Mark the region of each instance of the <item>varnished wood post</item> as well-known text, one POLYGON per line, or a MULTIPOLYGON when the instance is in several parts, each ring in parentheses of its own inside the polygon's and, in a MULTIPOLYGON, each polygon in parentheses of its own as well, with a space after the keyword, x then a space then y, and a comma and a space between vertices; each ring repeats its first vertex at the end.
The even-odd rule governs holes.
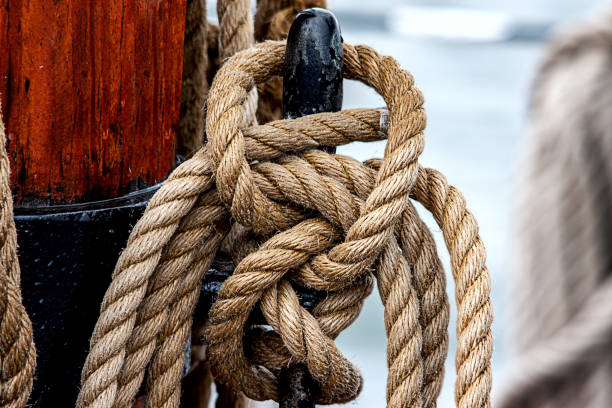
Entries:
POLYGON ((104 0, 0 0, 0 94, 3 116, 6 123, 12 170, 12 184, 16 205, 41 205, 82 202, 121 196, 131 190, 163 180, 173 167, 180 100, 185 16, 185 0, 104 0))

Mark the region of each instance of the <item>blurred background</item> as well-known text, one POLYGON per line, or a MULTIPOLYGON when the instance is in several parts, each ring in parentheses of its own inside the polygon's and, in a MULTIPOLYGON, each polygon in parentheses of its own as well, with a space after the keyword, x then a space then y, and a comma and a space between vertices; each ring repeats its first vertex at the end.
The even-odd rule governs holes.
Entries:
MULTIPOLYGON (((510 314, 508 288, 512 249, 512 215, 517 164, 525 134, 525 120, 530 85, 548 37, 558 28, 606 5, 608 0, 505 0, 493 2, 482 0, 430 0, 426 1, 390 0, 328 0, 328 6, 339 19, 345 43, 366 44, 394 57, 415 76, 416 84, 424 93, 428 118, 425 150, 419 161, 425 166, 437 168, 447 176, 448 180, 465 194, 469 207, 477 217, 488 252, 488 264, 493 281, 495 353, 493 358, 494 392, 504 383, 504 373, 510 351, 510 314)), ((384 407, 386 378, 385 339, 382 305, 375 291, 369 298, 359 319, 338 338, 337 342, 345 355, 359 366, 365 379, 365 385, 360 397, 350 405, 364 407, 384 407)), ((344 81, 344 108, 384 106, 382 99, 371 90, 353 81, 344 81)), ((451 299, 451 340, 444 387, 439 403, 441 407, 454 406, 454 356, 456 340, 454 324, 456 310, 451 299)), ((339 152, 362 160, 383 155, 384 143, 363 145, 355 144, 340 148, 339 152)), ((425 211, 420 212, 434 233, 447 272, 449 295, 454 293, 448 260, 440 230, 425 211)), ((259 403, 258 407, 276 406, 270 403, 259 403)))

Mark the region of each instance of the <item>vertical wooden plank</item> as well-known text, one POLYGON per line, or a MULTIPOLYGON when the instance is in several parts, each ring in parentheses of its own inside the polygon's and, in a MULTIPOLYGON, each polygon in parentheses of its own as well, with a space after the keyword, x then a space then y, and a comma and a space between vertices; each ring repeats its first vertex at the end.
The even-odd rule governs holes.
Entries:
POLYGON ((0 0, 0 60, 0 96, 7 127, 13 174, 12 180, 16 202, 21 205, 34 205, 79 202, 119 196, 138 186, 150 185, 162 180, 174 166, 174 151, 179 112, 185 13, 185 0, 117 0, 84 2, 76 0, 0 0))
POLYGON ((7 108, 5 100, 2 95, 7 95, 8 85, 9 58, 6 57, 9 55, 8 40, 8 32, 9 26, 8 22, 9 0, 0 0, 0 101, 2 104, 0 112, 4 119, 6 116, 7 108))

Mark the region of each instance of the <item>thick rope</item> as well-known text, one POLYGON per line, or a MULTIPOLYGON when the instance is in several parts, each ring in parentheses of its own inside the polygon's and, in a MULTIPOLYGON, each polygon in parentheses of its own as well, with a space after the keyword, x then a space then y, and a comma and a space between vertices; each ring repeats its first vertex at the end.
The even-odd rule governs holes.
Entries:
MULTIPOLYGON (((108 309, 110 318, 114 315, 111 306, 129 294, 133 305, 125 314, 132 317, 140 302, 131 294, 130 289, 142 293, 153 268, 164 270, 161 266, 175 259, 176 273, 184 272, 195 255, 196 248, 201 245, 201 237, 211 225, 218 229, 222 226, 214 215, 215 207, 204 197, 198 200, 198 196, 212 187, 212 175, 206 152, 202 151, 176 169, 150 203, 144 215, 135 227, 114 273, 114 283, 107 292, 100 317, 92 338, 92 348, 84 369, 84 381, 80 396, 84 407, 96 400, 104 388, 117 387, 112 383, 117 381, 120 369, 94 375, 94 373, 104 369, 108 362, 106 356, 118 346, 119 354, 128 353, 127 363, 123 363, 122 381, 131 391, 121 388, 122 399, 127 403, 133 398, 141 383, 143 374, 155 345, 157 335, 167 320, 170 297, 162 296, 150 301, 154 306, 161 301, 166 303, 164 308, 153 308, 154 316, 143 307, 141 313, 149 313, 138 320, 150 325, 133 331, 132 337, 133 351, 126 350, 126 339, 118 340, 116 334, 114 346, 102 345, 99 350, 93 347, 94 341, 99 335, 102 342, 109 330, 101 326, 108 309), (193 234, 173 238, 176 244, 169 245, 169 228, 176 229, 183 218, 183 223, 193 219, 195 230, 193 234), (158 262, 162 248, 167 247, 170 254, 173 246, 184 249, 166 261, 158 262), (158 244, 141 255, 143 242, 154 241, 158 244), (95 394, 84 400, 90 388, 95 394), (130 263, 123 261, 130 257, 136 259, 130 263), (115 287, 124 287, 122 291, 110 290, 115 287), (94 359, 95 354, 104 355, 94 359), (141 361, 131 365, 130 361, 141 361), (123 279, 130 283, 124 285, 123 279), (186 243, 185 238, 192 238, 186 243)), ((356 131, 355 139, 364 141, 382 139, 384 134, 370 130, 379 127, 380 112, 368 110, 349 110, 334 115, 328 114, 313 115, 295 120, 295 126, 284 126, 280 123, 250 128, 247 144, 266 147, 253 150, 253 159, 264 160, 280 156, 284 151, 315 146, 322 141, 328 144, 337 141, 350 142, 349 132, 356 131), (296 144, 287 143, 286 139, 294 140, 296 144)), ((163 283, 176 285, 180 284, 166 277, 154 276, 163 283)), ((115 321, 110 321, 110 327, 117 322, 128 323, 119 318, 115 321)))
POLYGON ((445 278, 444 271, 436 253, 436 246, 431 234, 412 206, 408 206, 398 230, 400 248, 407 258, 408 264, 412 266, 412 273, 415 289, 419 300, 420 318, 423 340, 421 355, 423 360, 424 372, 422 389, 423 399, 423 407, 436 407, 436 401, 442 387, 444 374, 444 365, 448 350, 449 305, 445 288, 445 278), (415 252, 413 248, 420 248, 415 252))
MULTIPOLYGON (((384 163, 378 175, 378 182, 396 193, 383 192, 380 199, 372 192, 365 204, 365 215, 361 216, 366 225, 353 224, 347 233, 347 242, 330 251, 330 256, 318 255, 313 258, 311 270, 315 270, 325 277, 320 281, 355 280, 368 263, 369 254, 373 259, 378 255, 377 247, 384 247, 389 223, 370 221, 368 211, 383 213, 393 219, 394 211, 402 211, 401 199, 412 184, 410 180, 410 152, 410 141, 414 147, 414 156, 420 153, 419 121, 410 115, 419 105, 418 92, 412 91, 410 78, 392 78, 392 72, 365 77, 373 71, 367 67, 383 59, 365 47, 359 56, 353 48, 347 47, 347 75, 351 75, 351 57, 355 58, 355 64, 360 78, 371 79, 370 84, 386 92, 379 80, 385 74, 385 82, 405 85, 394 88, 391 95, 385 95, 390 108, 391 124, 396 120, 404 126, 400 129, 390 126, 387 153, 391 155, 391 168, 385 169, 384 163), (406 117, 393 118, 393 107, 400 104, 401 93, 409 94, 408 107, 400 110, 406 117), (417 134, 402 142, 393 138, 394 131, 410 135, 417 134), (402 160, 393 158, 393 148, 397 145, 403 147, 402 160), (409 178, 402 182, 392 178, 396 171, 409 178), (391 201, 383 202, 381 197, 391 197, 391 201), (335 264, 332 256, 343 262, 335 264)), ((209 99, 209 114, 207 119, 210 139, 209 150, 218 167, 216 173, 220 196, 229 205, 235 218, 245 225, 252 225, 255 230, 264 235, 278 229, 285 229, 288 218, 282 211, 287 211, 293 219, 300 214, 290 207, 283 208, 279 203, 266 198, 269 193, 257 187, 250 175, 248 163, 240 158, 244 151, 242 135, 235 123, 240 123, 240 104, 246 92, 254 84, 250 81, 262 82, 266 75, 273 75, 280 65, 274 58, 273 52, 268 52, 249 67, 243 67, 239 58, 234 59, 235 66, 246 70, 241 72, 236 68, 227 66, 221 71, 227 80, 217 88, 213 86, 209 99), (258 211, 267 208, 268 218, 258 211), (224 122, 225 126, 219 124, 223 115, 224 122), (253 204, 261 200, 266 204, 253 204), (214 105, 213 101, 218 101, 220 106, 214 105), (227 189, 221 182, 227 182, 227 189)), ((469 315, 460 317, 459 328, 461 337, 468 337, 459 349, 458 362, 460 377, 457 390, 457 401, 462 406, 488 405, 488 393, 490 389, 490 373, 491 335, 490 331, 491 307, 488 298, 488 273, 483 263, 482 245, 473 228, 468 223, 468 246, 452 248, 458 253, 452 253, 455 270, 464 269, 468 276, 458 281, 458 295, 461 312, 469 315), (463 266, 465 251, 477 258, 470 264, 463 266), (472 353, 472 347, 479 347, 479 353, 472 353), (468 373, 474 368, 479 369, 476 373, 468 373), (461 302, 468 297, 468 302, 461 302)), ((253 398, 275 398, 276 387, 273 380, 262 371, 243 370, 237 359, 225 360, 225 365, 233 368, 232 372, 223 374, 223 358, 219 358, 215 367, 212 349, 218 347, 220 355, 231 358, 221 344, 230 344, 240 350, 240 339, 235 339, 236 343, 217 340, 223 332, 221 324, 232 326, 227 319, 214 314, 233 313, 239 305, 233 299, 235 289, 239 300, 245 300, 240 290, 245 281, 242 277, 250 277, 253 273, 243 273, 250 268, 242 269, 238 266, 235 274, 238 287, 232 286, 232 277, 220 291, 220 301, 226 304, 218 303, 211 312, 212 327, 208 332, 214 369, 229 382, 241 381, 247 395, 253 398), (227 362, 232 360, 236 365, 227 362)), ((343 389, 329 390, 329 396, 322 391, 321 402, 327 402, 327 397, 337 400, 354 397, 351 393, 358 391, 359 384, 354 382, 349 391, 345 381, 343 389)), ((265 285, 260 282, 268 280, 265 284, 278 281, 281 270, 260 276, 259 288, 265 285)), ((301 330, 307 330, 302 337, 307 341, 317 335, 316 328, 305 323, 301 330)), ((327 358, 343 366, 345 362, 327 345, 327 358)), ((324 364, 320 368, 320 377, 334 383, 324 364)), ((299 254, 292 252, 286 269, 294 268, 299 254)), ((296 194, 294 200, 307 206, 307 195, 296 194)), ((307 345, 298 346, 300 339, 294 345, 303 349, 291 350, 294 356, 301 354, 307 345)), ((303 184, 310 178, 294 172, 293 176, 303 184)), ((474 220, 463 211, 457 222, 474 220)), ((344 366, 347 376, 344 380, 349 381, 353 369, 349 366, 344 366)), ((307 361, 311 370, 316 369, 317 361, 307 361)), ((309 223, 296 226, 307 230, 313 228, 309 223)), ((308 189, 308 194, 317 194, 319 190, 308 189)), ((234 323, 240 326, 243 316, 234 323)), ((247 303, 255 303, 250 295, 247 303)), ((334 281, 330 288, 341 284, 334 281)), ((271 268, 278 268, 279 260, 271 268)), ((461 210, 462 201, 456 203, 461 210)), ((286 346, 290 342, 284 337, 286 346)), ((319 372, 313 372, 316 379, 319 372)), ((324 208, 316 208, 323 213, 324 208)), ((455 244, 452 238, 448 243, 455 244)), ((318 345, 310 344, 311 348, 318 345)))
POLYGON ((185 33, 183 56, 183 72, 181 92, 180 115, 177 144, 177 152, 187 158, 200 149, 204 143, 204 131, 205 103, 209 83, 207 78, 208 62, 207 32, 208 24, 206 18, 206 0, 188 0, 186 8, 185 33))
POLYGON ((510 369, 508 382, 500 398, 500 407, 612 407, 612 395, 609 385, 612 380, 612 359, 610 352, 612 333, 612 264, 609 214, 612 209, 612 170, 610 159, 612 152, 612 122, 610 112, 612 101, 612 9, 556 37, 534 81, 529 126, 529 135, 522 172, 517 223, 517 250, 513 299, 517 307, 514 314, 516 328, 513 340, 517 354, 510 369))
MULTIPOLYGON (((266 288, 274 292, 268 294, 276 299, 276 304, 299 314, 298 327, 291 327, 289 318, 284 327, 267 316, 271 324, 283 337, 284 343, 298 360, 307 364, 313 376, 322 386, 319 403, 343 402, 354 398, 361 388, 360 374, 339 352, 321 330, 314 318, 300 308, 295 295, 291 296, 287 285, 279 281, 285 272, 306 262, 303 256, 311 254, 312 249, 291 246, 305 235, 315 235, 317 244, 321 243, 326 234, 314 232, 308 220, 287 231, 296 235, 290 239, 272 237, 269 248, 264 243, 260 264, 255 259, 245 258, 219 292, 219 299, 210 312, 211 326, 207 333, 213 370, 224 381, 241 385, 247 395, 255 399, 278 398, 276 380, 255 367, 250 367, 242 355, 242 337, 234 335, 244 324, 250 310, 266 288), (253 277, 256 271, 262 271, 256 275, 256 289, 247 284, 246 278, 253 277), (223 365, 234 368, 224 373, 223 365), (288 259, 280 262, 283 251, 288 259)), ((328 255, 322 254, 312 257, 310 270, 322 273, 321 281, 331 280, 340 287, 349 285, 361 276, 387 245, 393 251, 391 236, 393 225, 407 204, 409 191, 416 177, 415 162, 422 148, 422 129, 425 121, 418 119, 422 97, 412 87, 412 78, 399 69, 390 69, 388 81, 399 84, 396 92, 386 95, 377 72, 369 83, 383 93, 390 110, 391 123, 386 154, 391 158, 382 166, 377 178, 378 186, 364 204, 364 214, 353 224, 349 217, 345 225, 346 241, 330 251, 328 255), (408 143, 400 156, 394 148, 408 143), (376 220, 368 213, 380 213, 385 218, 376 220), (404 179, 394 180, 395 174, 402 174, 404 179), (410 118, 410 112, 416 112, 416 118, 410 118), (398 110, 408 117, 398 115, 398 110)), ((220 72, 226 81, 211 89, 207 127, 209 131, 209 150, 216 166, 217 184, 221 198, 231 208, 233 216, 243 225, 252 226, 254 231, 264 235, 287 228, 287 222, 299 215, 292 209, 272 201, 255 185, 248 162, 244 156, 244 140, 238 126, 242 116, 241 103, 250 88, 272 67, 278 70, 282 63, 272 60, 275 53, 270 52, 243 71, 238 58, 232 59, 237 67, 225 65, 220 72), (268 216, 261 211, 265 208, 268 216)), ((402 377, 408 384, 408 401, 419 403, 418 392, 421 366, 416 361, 402 377)), ((408 337, 417 343, 411 350, 420 350, 420 333, 409 330, 408 337)), ((332 220, 331 210, 344 207, 332 201, 332 208, 316 208, 332 220)), ((303 183, 310 179, 310 174, 293 172, 293 176, 303 183)), ((307 196, 298 193, 295 200, 303 206, 307 196)), ((325 189, 307 189, 310 194, 324 193, 325 189)), ((333 221, 347 220, 346 211, 333 221)), ((373 74, 358 64, 362 75, 373 74)), ((374 54, 373 65, 382 58, 374 54)), ((345 208, 360 208, 347 202, 345 208)), ((265 315, 266 302, 262 300, 265 315)), ((364 48, 365 54, 372 51, 364 48)), ((393 395, 394 387, 388 394, 393 395)))
MULTIPOLYGON (((250 0, 217 0, 217 11, 219 22, 219 58, 224 61, 235 54, 250 47, 254 44, 254 26, 250 8, 250 0)), ((245 114, 242 125, 247 126, 256 124, 257 100, 257 90, 255 89, 250 92, 247 102, 244 105, 245 114)))
POLYGON ((317 115, 268 125, 268 141, 261 138, 263 126, 241 132, 242 106, 250 89, 279 71, 284 57, 284 43, 263 43, 225 62, 209 94, 208 146, 178 168, 155 196, 136 227, 115 271, 113 282, 107 292, 83 374, 80 406, 112 406, 118 401, 131 401, 131 396, 117 396, 129 388, 132 395, 142 382, 142 373, 150 361, 147 406, 178 406, 181 372, 190 321, 203 275, 230 226, 228 208, 236 218, 256 230, 265 241, 256 252, 246 252, 234 275, 224 284, 211 313, 207 334, 211 364, 217 380, 254 398, 276 398, 279 362, 304 361, 321 385, 320 401, 335 402, 353 399, 362 385, 358 371, 339 353, 332 340, 357 316, 363 300, 371 290, 371 265, 375 267, 385 305, 385 320, 390 339, 388 353, 390 368, 388 395, 389 406, 433 406, 441 381, 441 366, 446 350, 447 305, 439 263, 433 247, 406 249, 411 241, 423 245, 431 240, 408 200, 411 194, 433 212, 444 233, 450 251, 457 288, 459 344, 457 402, 460 407, 488 406, 490 389, 491 317, 489 278, 476 225, 460 194, 436 172, 422 170, 416 161, 423 144, 424 115, 421 94, 412 85, 412 77, 398 67, 396 62, 365 47, 345 46, 345 75, 364 80, 384 94, 389 106, 389 140, 385 160, 366 166, 349 158, 309 149, 316 146, 382 138, 380 111, 364 110, 317 115), (242 353, 242 328, 250 307, 258 299, 274 332, 247 331, 246 353, 250 356, 269 356, 257 366, 242 353), (332 292, 311 313, 301 308, 288 279, 332 292), (308 122, 318 122, 325 132, 310 132, 308 122), (415 230, 409 233, 398 233, 404 224, 415 230), (252 283, 250 270, 262 279, 252 283), (424 342, 423 333, 434 336, 424 342))
POLYGON ((0 406, 10 408, 21 408, 26 405, 32 388, 36 359, 36 355, 31 322, 22 303, 20 284, 20 270, 17 255, 17 238, 13 215, 13 208, 12 195, 10 187, 10 164, 6 149, 6 138, 4 124, 0 114, 0 406))

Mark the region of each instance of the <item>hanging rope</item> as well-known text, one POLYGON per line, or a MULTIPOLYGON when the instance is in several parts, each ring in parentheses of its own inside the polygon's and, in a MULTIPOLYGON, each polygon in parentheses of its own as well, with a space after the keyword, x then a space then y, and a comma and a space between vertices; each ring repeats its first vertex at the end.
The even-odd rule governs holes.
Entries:
POLYGON ((534 83, 530 112, 528 145, 525 154, 519 193, 516 264, 513 297, 516 330, 512 340, 519 358, 513 360, 508 382, 500 399, 499 407, 612 407, 612 394, 609 385, 612 380, 612 357, 610 353, 612 334, 612 263, 610 231, 610 215, 612 199, 612 124, 610 112, 612 89, 612 9, 560 36, 553 42, 534 83))
POLYGON ((181 107, 177 143, 177 153, 188 159, 194 153, 201 148, 204 142, 204 128, 205 104, 209 83, 207 77, 207 73, 209 66, 207 34, 208 24, 206 17, 206 0, 188 0, 186 7, 185 32, 183 55, 183 73, 181 91, 181 107))
POLYGON ((36 355, 31 322, 22 303, 20 284, 20 271, 17 256, 17 239, 15 226, 13 218, 13 207, 12 196, 9 182, 10 164, 6 149, 6 140, 4 124, 0 114, 0 406, 10 408, 20 408, 25 406, 31 391, 36 363, 36 355))
MULTIPOLYGON (((217 11, 219 22, 219 54, 221 61, 224 61, 238 52, 251 47, 254 43, 254 25, 252 19, 250 8, 250 0, 217 0, 217 11)), ((245 112, 243 125, 248 126, 256 124, 257 100, 257 89, 252 89, 247 102, 244 106, 245 112)))
POLYGON ((442 380, 442 364, 446 355, 448 306, 444 292, 444 278, 431 237, 413 209, 409 197, 413 197, 431 211, 442 230, 450 253, 458 306, 458 333, 456 401, 459 407, 488 407, 491 382, 490 358, 492 353, 490 283, 477 226, 460 193, 435 170, 421 168, 417 161, 423 147, 425 118, 420 91, 413 87, 413 78, 391 58, 380 55, 370 48, 345 45, 345 77, 361 80, 382 94, 389 108, 389 137, 384 160, 361 163, 346 157, 311 149, 318 146, 382 139, 379 110, 353 110, 311 116, 243 129, 243 105, 254 86, 280 73, 284 58, 284 43, 268 42, 249 49, 228 60, 218 74, 209 93, 207 123, 209 144, 176 169, 153 198, 134 230, 118 262, 104 300, 83 371, 79 407, 130 406, 148 368, 147 407, 178 407, 185 346, 201 282, 234 219, 252 230, 263 243, 255 252, 246 251, 233 276, 224 284, 211 311, 206 337, 212 370, 217 380, 255 399, 278 398, 276 375, 280 366, 290 360, 304 362, 321 387, 319 402, 339 402, 354 399, 362 385, 357 369, 334 347, 333 339, 356 318, 376 276, 385 308, 385 323, 388 335, 388 406, 434 406, 442 380), (300 307, 290 282, 331 291, 312 314, 300 307), (243 349, 244 323, 252 306, 258 301, 274 332, 248 331, 243 349))

